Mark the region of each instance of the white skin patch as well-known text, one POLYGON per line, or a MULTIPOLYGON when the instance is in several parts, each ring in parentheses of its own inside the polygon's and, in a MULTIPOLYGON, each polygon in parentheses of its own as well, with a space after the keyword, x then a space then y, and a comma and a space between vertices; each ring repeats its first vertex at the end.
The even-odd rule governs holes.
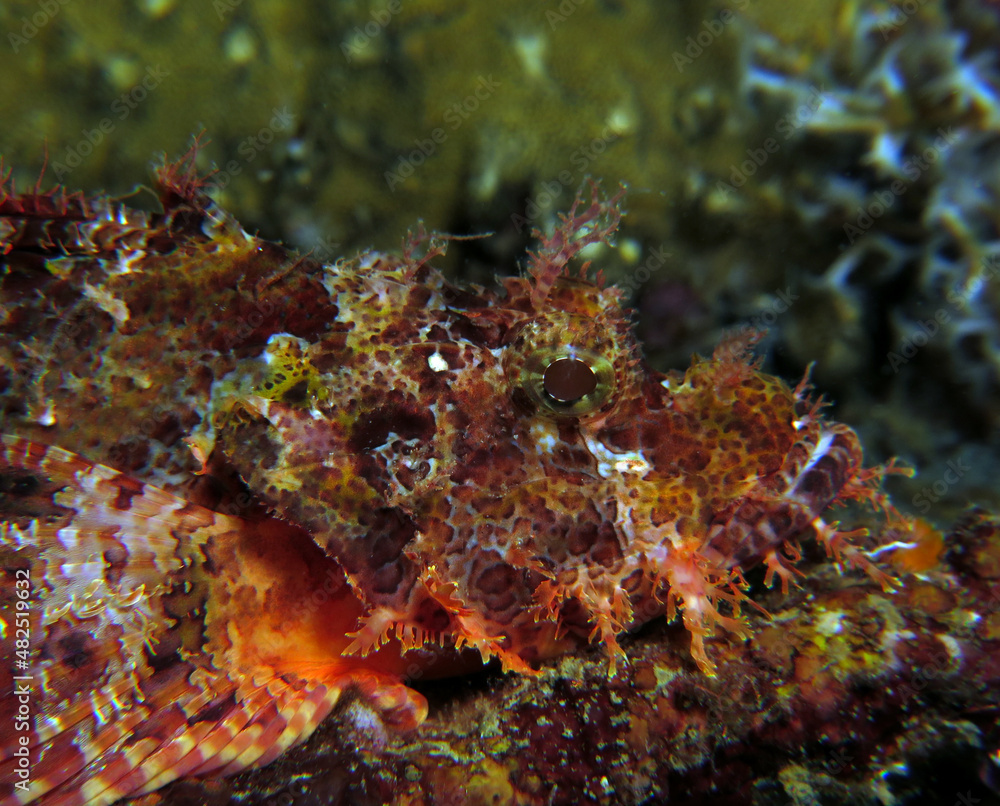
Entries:
POLYGON ((622 473, 635 473, 643 476, 651 469, 650 465, 639 452, 633 451, 618 453, 612 452, 601 442, 588 435, 584 434, 584 439, 588 449, 598 463, 598 473, 604 478, 609 478, 622 473))
POLYGON ((536 422, 530 427, 530 432, 535 444, 539 450, 545 453, 551 453, 556 445, 558 435, 556 427, 551 422, 536 422))
POLYGON ((430 368, 431 369, 436 372, 443 372, 449 369, 447 361, 436 351, 428 357, 427 361, 430 368))

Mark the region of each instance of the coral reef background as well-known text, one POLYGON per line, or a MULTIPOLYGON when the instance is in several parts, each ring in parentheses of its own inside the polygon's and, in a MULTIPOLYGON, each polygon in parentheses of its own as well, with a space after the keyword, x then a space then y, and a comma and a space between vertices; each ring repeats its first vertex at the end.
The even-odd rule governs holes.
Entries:
MULTIPOLYGON (((0 4, 0 152, 19 185, 33 185, 45 160, 44 182, 125 196, 149 180, 151 158, 183 152, 193 134, 203 132, 200 166, 215 173, 212 194, 246 226, 327 260, 369 246, 395 248, 420 218, 428 229, 493 237, 452 243, 446 263, 452 273, 477 283, 517 270, 533 227, 550 228, 586 176, 629 185, 628 216, 617 248, 596 250, 587 256, 632 295, 648 359, 662 368, 687 366, 691 351, 709 353, 724 329, 742 324, 766 326, 765 367, 794 382, 807 368, 840 419, 858 429, 871 461, 899 456, 919 473, 890 483, 896 504, 945 528, 972 502, 1000 510, 1000 87, 1000 8, 987 0, 908 0, 902 3, 819 0, 795 5, 774 0, 668 3, 659 0, 465 1, 383 0, 332 3, 225 0, 189 5, 170 0, 115 0, 94 5, 70 0, 36 0, 0 4)), ((130 204, 154 204, 154 195, 139 189, 130 204)))

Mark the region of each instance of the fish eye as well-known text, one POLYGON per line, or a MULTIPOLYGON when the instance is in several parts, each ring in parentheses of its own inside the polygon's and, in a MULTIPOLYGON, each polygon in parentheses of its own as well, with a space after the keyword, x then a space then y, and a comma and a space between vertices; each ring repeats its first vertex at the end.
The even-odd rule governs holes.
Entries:
POLYGON ((598 410, 610 399, 615 387, 615 374, 613 365, 603 356, 588 350, 567 345, 554 348, 543 348, 529 355, 522 369, 520 384, 531 399, 544 411, 557 416, 583 416, 598 410))
POLYGON ((627 368, 626 357, 616 339, 617 333, 604 323, 591 318, 565 312, 553 312, 525 323, 505 348, 502 362, 511 395, 528 409, 543 415, 578 418, 609 409, 615 403, 613 398, 627 368))
POLYGON ((573 403, 594 392, 598 383, 597 377, 589 365, 585 361, 571 357, 563 357, 555 360, 546 367, 543 373, 542 382, 545 393, 555 401, 562 404, 573 403))

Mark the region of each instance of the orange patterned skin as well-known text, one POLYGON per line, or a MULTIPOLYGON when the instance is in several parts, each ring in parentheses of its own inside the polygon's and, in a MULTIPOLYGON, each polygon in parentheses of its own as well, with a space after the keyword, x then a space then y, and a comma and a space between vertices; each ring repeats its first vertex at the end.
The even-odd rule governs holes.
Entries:
POLYGON ((692 657, 707 674, 714 669, 705 640, 715 624, 741 635, 742 571, 762 562, 787 585, 797 538, 814 533, 834 555, 889 583, 855 543, 865 531, 843 532, 822 519, 829 506, 855 499, 896 516, 878 486, 885 469, 863 469, 859 440, 848 427, 825 420, 805 390, 760 372, 749 353, 757 334, 738 332, 684 373, 659 374, 644 364, 619 292, 566 269, 582 246, 611 238, 619 222, 619 197, 580 199, 530 258, 525 276, 505 278, 501 291, 456 288, 430 265, 444 243, 414 241, 399 255, 369 253, 328 266, 251 237, 204 196, 188 161, 161 170, 163 214, 137 213, 106 199, 0 190, 0 250, 4 255, 0 395, 6 431, 0 454, 0 559, 5 570, 0 631, 0 796, 4 803, 103 804, 154 790, 181 776, 224 775, 268 762, 305 737, 347 696, 375 720, 402 730, 420 725, 427 705, 404 681, 468 669, 471 654, 529 674, 541 660, 594 641, 607 647, 612 675, 625 658, 618 636, 648 620, 679 611, 692 637, 692 657))

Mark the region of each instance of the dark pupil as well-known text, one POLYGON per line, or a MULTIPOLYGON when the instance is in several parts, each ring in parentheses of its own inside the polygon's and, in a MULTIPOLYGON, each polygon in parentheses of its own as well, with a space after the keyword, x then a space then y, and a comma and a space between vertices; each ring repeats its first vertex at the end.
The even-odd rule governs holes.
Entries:
POLYGON ((591 394, 597 387, 597 377, 588 364, 580 360, 572 358, 561 358, 548 365, 543 376, 543 385, 546 393, 558 402, 572 402, 591 394))

